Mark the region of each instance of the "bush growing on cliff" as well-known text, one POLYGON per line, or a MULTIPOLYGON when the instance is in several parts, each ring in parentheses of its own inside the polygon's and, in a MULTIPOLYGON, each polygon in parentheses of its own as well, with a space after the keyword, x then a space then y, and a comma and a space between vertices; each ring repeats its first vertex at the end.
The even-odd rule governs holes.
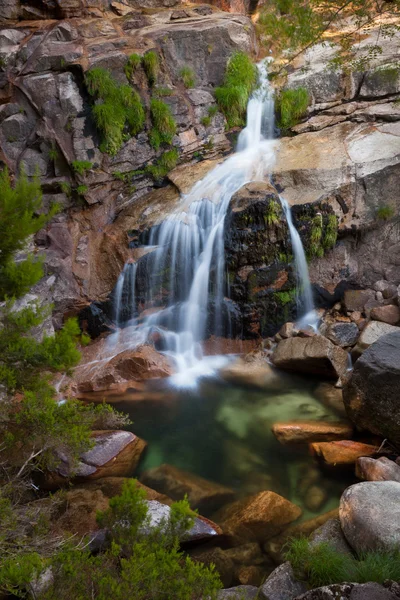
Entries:
POLYGON ((257 69, 246 54, 242 52, 237 52, 233 54, 228 63, 225 75, 223 86, 216 88, 215 95, 218 104, 227 119, 228 127, 240 126, 244 124, 244 120, 248 99, 257 82, 257 69))
POLYGON ((86 73, 85 78, 87 89, 96 102, 92 109, 93 116, 97 126, 103 134, 102 150, 113 156, 118 152, 122 145, 126 134, 135 135, 143 129, 145 118, 145 112, 139 94, 127 85, 121 85, 116 82, 108 70, 98 67, 94 67, 86 73))
POLYGON ((150 86, 153 86, 155 84, 160 68, 160 64, 158 55, 155 51, 151 50, 144 55, 142 61, 143 59, 143 66, 150 86))
POLYGON ((163 153, 156 163, 156 164, 148 166, 146 170, 157 180, 164 178, 166 174, 176 166, 179 156, 178 149, 174 148, 170 150, 163 153))
POLYGON ((321 543, 312 547, 306 538, 294 539, 289 543, 285 558, 290 561, 297 577, 301 579, 306 579, 312 588, 320 587, 337 583, 348 582, 362 583, 373 582, 383 584, 385 580, 400 581, 400 550, 386 551, 373 551, 367 552, 356 558, 350 555, 338 551, 328 543, 321 543))
POLYGON ((176 132, 176 123, 172 115, 170 108, 166 103, 159 99, 154 98, 151 100, 150 109, 151 117, 153 126, 149 135, 150 143, 157 151, 163 143, 167 144, 171 144, 173 137, 176 132))
POLYGON ((142 57, 139 55, 135 53, 134 53, 129 56, 126 66, 125 64, 124 72, 129 82, 130 78, 131 79, 133 74, 140 65, 142 61, 142 57))
POLYGON ((186 88, 193 88, 195 85, 195 75, 193 69, 188 66, 185 66, 180 69, 179 74, 180 77, 183 83, 186 88))
POLYGON ((300 87, 299 88, 282 90, 276 98, 275 105, 277 116, 278 126, 283 129, 288 129, 296 125, 299 121, 306 113, 310 100, 308 91, 304 88, 300 87))

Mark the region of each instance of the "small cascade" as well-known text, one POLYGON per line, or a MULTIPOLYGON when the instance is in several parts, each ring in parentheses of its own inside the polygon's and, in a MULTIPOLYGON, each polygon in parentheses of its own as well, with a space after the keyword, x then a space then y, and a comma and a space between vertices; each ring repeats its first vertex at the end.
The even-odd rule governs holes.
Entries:
POLYGON ((137 264, 132 262, 127 262, 117 281, 114 293, 114 298, 113 302, 114 312, 113 318, 116 325, 120 327, 125 323, 131 321, 137 315, 136 302, 136 291, 135 293, 137 264))
POLYGON ((299 308, 303 313, 298 320, 298 324, 302 327, 310 327, 317 330, 317 316, 315 311, 309 274, 306 256, 302 242, 299 234, 293 223, 291 209, 287 201, 280 195, 280 201, 285 214, 288 226, 295 260, 297 280, 297 296, 299 308))

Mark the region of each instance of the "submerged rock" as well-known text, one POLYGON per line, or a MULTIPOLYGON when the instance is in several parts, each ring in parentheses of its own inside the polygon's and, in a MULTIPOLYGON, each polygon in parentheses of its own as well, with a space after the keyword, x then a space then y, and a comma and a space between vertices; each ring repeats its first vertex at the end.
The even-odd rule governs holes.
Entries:
POLYGON ((346 489, 341 498, 339 512, 341 526, 347 540, 353 549, 358 553, 376 550, 389 551, 400 547, 400 483, 392 481, 380 481, 378 482, 364 482, 353 485, 346 489))
POLYGON ((361 429, 365 429, 390 440, 394 444, 400 447, 400 421, 399 398, 400 378, 400 330, 391 326, 375 322, 370 322, 393 329, 394 332, 382 337, 366 350, 362 356, 356 361, 352 375, 343 392, 344 402, 349 418, 361 429))
POLYGON ((247 360, 238 358, 235 362, 229 364, 220 371, 221 377, 230 383, 264 389, 280 389, 283 383, 280 374, 269 364, 264 356, 260 354, 252 357, 247 360))
POLYGON ((341 348, 335 345, 329 340, 321 335, 308 338, 304 338, 298 337, 280 340, 272 356, 272 361, 277 367, 285 370, 303 373, 309 373, 334 378, 341 377, 346 372, 348 364, 348 357, 346 352, 341 348))
POLYGON ((233 490, 221 485, 180 469, 171 465, 165 464, 145 471, 139 479, 145 484, 170 497, 175 500, 181 500, 187 495, 188 501, 193 509, 198 509, 202 512, 210 512, 233 500, 234 496, 233 490))
POLYGON ((284 445, 289 444, 307 444, 313 442, 327 442, 335 440, 341 440, 350 438, 354 428, 349 424, 345 423, 341 423, 314 421, 291 421, 293 422, 275 423, 272 428, 273 433, 280 443, 284 445))
POLYGON ((339 441, 315 443, 310 444, 310 453, 320 460, 325 464, 329 466, 342 466, 354 464, 359 457, 364 456, 371 456, 376 455, 379 449, 378 447, 363 443, 350 440, 343 440, 339 441))

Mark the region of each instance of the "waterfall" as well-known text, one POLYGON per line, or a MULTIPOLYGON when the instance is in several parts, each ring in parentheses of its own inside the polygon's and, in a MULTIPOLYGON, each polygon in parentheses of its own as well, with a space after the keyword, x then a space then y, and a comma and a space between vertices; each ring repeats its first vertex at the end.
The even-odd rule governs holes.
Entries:
POLYGON ((292 215, 290 207, 287 201, 281 196, 279 196, 282 207, 285 214, 289 230, 296 268, 298 305, 302 308, 304 314, 298 320, 299 326, 306 327, 317 328, 317 316, 315 312, 311 285, 306 257, 303 245, 299 234, 293 223, 292 215))
MULTIPOLYGON (((148 271, 145 289, 134 281, 140 270, 130 264, 126 265, 116 285, 114 299, 115 321, 118 326, 132 325, 131 346, 146 342, 155 331, 162 342, 160 349, 174 359, 180 377, 177 382, 187 385, 196 380, 196 375, 210 372, 209 362, 202 357, 201 341, 209 335, 228 336, 227 298, 229 294, 225 274, 224 231, 225 216, 232 196, 247 183, 254 181, 265 181, 271 171, 275 159, 274 122, 274 100, 265 62, 258 65, 259 85, 248 102, 246 126, 239 136, 236 152, 208 173, 203 180, 197 182, 188 194, 182 195, 179 208, 151 230, 148 242, 151 252, 146 256, 148 271), (139 293, 141 306, 146 309, 138 316, 139 293)), ((299 275, 305 300, 304 305, 312 311, 312 301, 306 261, 300 239, 292 223, 290 209, 282 198, 282 203, 288 222, 299 275)), ((213 356, 213 369, 217 366, 213 356)), ((111 335, 113 344, 117 337, 111 335)))

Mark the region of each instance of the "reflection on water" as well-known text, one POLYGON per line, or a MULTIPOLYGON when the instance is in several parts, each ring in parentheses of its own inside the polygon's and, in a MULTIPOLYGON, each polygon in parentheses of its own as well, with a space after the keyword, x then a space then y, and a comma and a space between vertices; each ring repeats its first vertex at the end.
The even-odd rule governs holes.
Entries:
POLYGON ((271 431, 272 424, 280 421, 299 420, 328 420, 337 421, 341 418, 334 411, 316 399, 315 390, 319 383, 311 378, 285 376, 280 383, 265 391, 227 385, 218 380, 204 380, 197 390, 173 390, 173 402, 170 389, 165 391, 168 402, 155 410, 154 404, 147 410, 144 403, 132 410, 132 405, 125 403, 122 408, 129 413, 134 423, 132 430, 150 444, 146 456, 141 466, 141 471, 167 463, 233 488, 239 498, 268 489, 279 493, 302 507, 304 511, 303 518, 309 518, 337 507, 342 490, 350 483, 343 478, 322 472, 307 453, 307 449, 287 448, 278 443, 271 431))

